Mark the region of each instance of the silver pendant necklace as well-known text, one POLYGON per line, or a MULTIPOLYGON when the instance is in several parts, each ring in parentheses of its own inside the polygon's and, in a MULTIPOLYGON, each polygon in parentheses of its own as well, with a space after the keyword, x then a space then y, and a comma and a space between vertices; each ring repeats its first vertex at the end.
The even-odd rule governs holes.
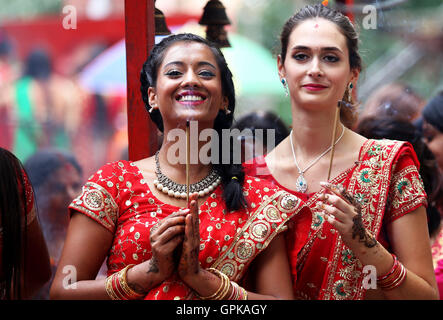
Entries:
MULTIPOLYGON (((159 160, 158 156, 159 152, 158 150, 155 155, 156 170, 156 174, 157 178, 154 182, 155 187, 160 191, 168 195, 168 196, 180 199, 186 199, 187 195, 187 188, 186 184, 179 184, 173 181, 161 172, 159 160)), ((203 197, 216 189, 221 182, 221 178, 217 172, 212 168, 207 176, 201 180, 193 184, 189 184, 190 194, 197 192, 199 197, 203 197)))
MULTIPOLYGON (((297 159, 295 153, 295 149, 293 143, 293 137, 292 139, 293 130, 291 130, 290 135, 290 142, 295 164, 298 170, 299 175, 296 181, 296 191, 299 192, 304 193, 308 190, 308 185, 306 179, 305 179, 303 174, 316 163, 325 155, 332 149, 332 145, 329 147, 311 162, 306 168, 302 170, 298 164, 297 159)), ((334 146, 340 141, 344 134, 345 130, 345 128, 343 124, 342 125, 342 132, 341 134, 334 144, 334 146)))

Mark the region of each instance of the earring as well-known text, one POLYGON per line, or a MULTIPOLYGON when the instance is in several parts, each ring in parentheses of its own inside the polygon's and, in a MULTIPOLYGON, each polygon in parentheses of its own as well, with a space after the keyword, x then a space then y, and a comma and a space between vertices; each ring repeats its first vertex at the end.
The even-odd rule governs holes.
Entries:
POLYGON ((353 84, 351 81, 348 86, 348 102, 351 103, 352 101, 352 94, 353 84))
POLYGON ((285 78, 283 78, 282 77, 281 82, 284 88, 286 97, 289 95, 288 89, 287 82, 285 78))
POLYGON ((149 113, 153 113, 151 112, 155 109, 156 105, 154 104, 155 105, 150 105, 150 109, 148 111, 149 113))
POLYGON ((228 109, 228 106, 226 106, 224 110, 226 114, 227 115, 231 114, 231 110, 228 109))

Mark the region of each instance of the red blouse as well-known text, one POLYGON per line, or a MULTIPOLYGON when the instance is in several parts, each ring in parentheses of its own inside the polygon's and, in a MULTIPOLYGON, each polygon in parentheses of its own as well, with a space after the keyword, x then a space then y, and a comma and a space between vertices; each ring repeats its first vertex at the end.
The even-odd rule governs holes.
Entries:
MULTIPOLYGON (((199 258, 202 268, 214 267, 222 271, 233 281, 240 281, 252 261, 270 242, 280 232, 287 229, 286 224, 292 217, 311 217, 311 213, 298 198, 286 192, 277 189, 270 184, 258 178, 246 176, 243 188, 243 193, 249 205, 247 209, 228 211, 222 197, 222 186, 217 187, 199 208, 201 240, 199 258)), ((92 176, 84 186, 81 194, 69 206, 70 210, 80 212, 95 220, 115 236, 107 258, 108 276, 129 264, 138 264, 151 258, 151 248, 149 240, 150 229, 159 221, 180 208, 162 202, 152 194, 141 172, 133 162, 119 161, 104 166, 92 176)), ((190 299, 195 298, 192 291, 174 274, 171 278, 151 290, 145 299, 190 299)), ((302 246, 298 243, 306 241, 307 233, 298 235, 291 250, 300 250, 302 246)))
MULTIPOLYGON (((413 148, 409 143, 387 140, 367 140, 361 148, 358 161, 354 165, 330 181, 335 184, 341 184, 362 206, 363 221, 370 232, 374 234, 383 246, 390 250, 389 240, 386 231, 386 225, 423 205, 427 205, 426 194, 418 171, 419 163, 413 148)), ((312 211, 312 221, 309 227, 310 233, 307 244, 297 256, 290 255, 291 267, 295 276, 294 289, 297 297, 303 299, 361 299, 364 294, 361 284, 362 277, 361 264, 355 258, 352 253, 342 242, 336 231, 330 224, 325 222, 322 211, 315 206, 320 192, 308 194, 299 193, 288 189, 278 183, 271 174, 263 157, 259 157, 244 165, 246 174, 256 176, 265 179, 305 201, 312 211)))

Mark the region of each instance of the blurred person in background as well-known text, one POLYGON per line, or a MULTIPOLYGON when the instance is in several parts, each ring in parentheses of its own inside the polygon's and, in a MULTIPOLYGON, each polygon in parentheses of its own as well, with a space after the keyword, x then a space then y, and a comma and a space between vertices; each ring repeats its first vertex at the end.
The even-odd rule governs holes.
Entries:
POLYGON ((0 147, 8 149, 12 149, 13 125, 10 116, 11 116, 9 111, 13 101, 11 92, 12 92, 13 83, 17 80, 19 65, 13 57, 13 48, 10 40, 6 33, 0 29, 0 131, 0 147))
POLYGON ((31 51, 26 60, 24 66, 23 76, 15 82, 11 91, 12 103, 9 109, 10 117, 16 126, 13 138, 13 149, 18 158, 24 161, 39 148, 50 147, 70 148, 72 134, 75 132, 81 119, 80 115, 82 110, 82 96, 76 85, 71 79, 63 77, 53 72, 52 59, 45 50, 36 49, 31 51))
MULTIPOLYGON (((45 149, 38 151, 27 159, 25 163, 25 167, 29 175, 29 179, 34 187, 37 207, 40 213, 40 218, 45 239, 47 242, 50 257, 52 273, 54 276, 63 246, 67 228, 69 222, 68 211, 68 204, 81 192, 82 178, 82 169, 73 155, 64 151, 53 149, 45 149)), ((40 299, 49 299, 49 288, 52 278, 51 280, 38 294, 35 298, 40 299)))
POLYGON ((235 121, 231 129, 237 129, 241 132, 246 129, 251 130, 252 136, 242 136, 238 137, 242 140, 242 163, 258 156, 265 155, 270 151, 284 139, 288 136, 289 130, 285 123, 275 114, 269 111, 255 111, 243 115, 235 121), (269 138, 274 139, 268 147, 269 138), (257 134, 257 129, 262 129, 262 133, 257 134), (269 133, 268 130, 274 130, 273 134, 269 133))
POLYGON ((406 85, 399 83, 392 83, 383 86, 372 93, 366 101, 363 108, 358 117, 358 123, 362 121, 366 118, 370 118, 376 116, 412 122, 420 117, 425 101, 425 100, 416 93, 413 89, 406 85))
POLYGON ((423 110, 422 115, 423 120, 422 123, 422 128, 425 139, 428 146, 434 154, 436 156, 440 170, 443 172, 443 89, 427 103, 423 110))
POLYGON ((33 189, 28 179, 26 172, 21 163, 12 153, 0 147, 0 300, 21 299, 31 298, 50 278, 51 274, 48 251, 36 213, 33 189))
MULTIPOLYGON (((443 91, 439 91, 435 96, 430 99, 423 109, 422 114, 422 119, 416 122, 417 126, 422 129, 425 141, 429 148, 435 154, 440 171, 440 178, 443 174, 443 91)), ((438 235, 437 235, 432 247, 433 259, 436 266, 436 275, 440 293, 440 297, 443 298, 443 227, 438 235)), ((443 212, 443 196, 440 195, 436 200, 436 207, 439 208, 440 214, 443 212)))

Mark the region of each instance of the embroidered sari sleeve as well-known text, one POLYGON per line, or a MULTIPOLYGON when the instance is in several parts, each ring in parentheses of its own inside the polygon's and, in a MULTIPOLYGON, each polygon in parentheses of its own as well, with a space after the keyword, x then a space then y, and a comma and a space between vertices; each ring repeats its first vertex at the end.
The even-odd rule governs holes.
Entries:
POLYGON ((117 177, 120 170, 119 166, 114 164, 109 164, 104 166, 98 171, 90 177, 86 184, 83 186, 81 194, 73 200, 69 206, 70 213, 79 212, 93 219, 112 233, 114 233, 119 213, 119 208, 116 200, 118 197, 118 182, 117 177))
POLYGON ((417 166, 419 165, 414 152, 411 146, 406 146, 401 153, 397 161, 393 164, 393 168, 390 185, 385 218, 387 222, 391 222, 414 210, 422 205, 427 205, 427 198, 421 178, 419 174, 417 166))

